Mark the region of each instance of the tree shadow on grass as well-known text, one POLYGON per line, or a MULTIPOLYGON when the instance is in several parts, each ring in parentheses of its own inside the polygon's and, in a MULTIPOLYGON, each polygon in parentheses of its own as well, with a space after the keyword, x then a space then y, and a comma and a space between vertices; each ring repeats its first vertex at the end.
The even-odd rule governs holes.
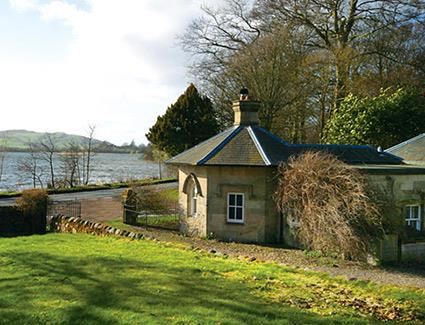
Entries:
POLYGON ((419 261, 415 263, 408 263, 402 264, 404 263, 390 265, 392 264, 380 266, 381 269, 385 271, 390 272, 396 275, 404 275, 408 276, 417 277, 421 279, 421 280, 425 279, 425 262, 423 261, 419 261))
POLYGON ((0 311, 0 323, 11 324, 41 323, 84 324, 158 323, 235 324, 321 324, 338 323, 365 324, 365 319, 359 320, 340 317, 323 317, 295 308, 281 306, 254 295, 250 290, 249 286, 237 280, 206 274, 194 267, 181 267, 183 265, 126 258, 101 257, 97 256, 64 257, 45 253, 9 253, 5 256, 14 260, 15 266, 29 273, 0 282, 0 303, 7 307, 0 311), (2 297, 13 297, 13 302, 8 304, 2 297))

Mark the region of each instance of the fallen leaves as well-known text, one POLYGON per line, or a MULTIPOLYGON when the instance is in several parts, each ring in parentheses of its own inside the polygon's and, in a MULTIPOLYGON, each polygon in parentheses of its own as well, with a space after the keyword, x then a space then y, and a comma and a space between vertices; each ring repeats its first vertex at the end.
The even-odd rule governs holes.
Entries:
POLYGON ((406 299, 397 300, 384 298, 370 290, 362 290, 355 287, 351 289, 350 284, 337 282, 333 283, 323 280, 324 281, 309 282, 305 279, 298 282, 293 279, 284 279, 270 278, 258 276, 249 276, 237 272, 227 272, 221 275, 228 277, 237 278, 246 282, 252 283, 256 294, 279 303, 283 305, 305 309, 321 315, 334 315, 338 314, 343 315, 350 314, 365 317, 371 317, 383 321, 421 321, 425 320, 425 314, 420 311, 414 301, 406 299))

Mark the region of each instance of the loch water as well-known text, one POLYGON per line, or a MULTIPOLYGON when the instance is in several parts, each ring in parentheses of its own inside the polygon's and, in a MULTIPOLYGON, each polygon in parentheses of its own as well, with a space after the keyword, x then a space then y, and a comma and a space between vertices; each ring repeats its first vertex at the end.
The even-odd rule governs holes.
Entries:
MULTIPOLYGON (((144 160, 140 154, 96 153, 92 161, 92 167, 90 179, 90 183, 97 184, 148 178, 154 178, 159 176, 159 168, 158 163, 144 160)), ((2 175, 0 185, 0 191, 13 190, 20 190, 32 187, 32 181, 30 176, 19 172, 17 168, 19 161, 24 159, 29 153, 15 152, 6 152, 5 156, 2 175)), ((40 168, 43 172, 42 178, 45 185, 48 183, 49 176, 48 171, 48 165, 46 161, 40 160, 38 161, 40 168)), ((55 159, 55 173, 60 179, 61 171, 61 162, 58 155, 55 159)))

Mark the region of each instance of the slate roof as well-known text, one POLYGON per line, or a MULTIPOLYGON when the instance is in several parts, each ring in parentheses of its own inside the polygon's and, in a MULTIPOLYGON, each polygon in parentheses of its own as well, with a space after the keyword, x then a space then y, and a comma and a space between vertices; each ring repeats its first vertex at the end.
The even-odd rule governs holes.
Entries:
POLYGON ((398 156, 402 158, 406 161, 411 162, 422 164, 425 164, 425 133, 424 133, 401 143, 386 150, 385 151, 391 154, 398 156))
POLYGON ((374 148, 370 146, 338 145, 298 144, 291 144, 279 138, 262 128, 256 125, 236 125, 168 160, 167 163, 174 164, 205 165, 260 166, 276 166, 281 162, 287 161, 291 156, 295 156, 307 151, 322 151, 329 152, 348 164, 376 164, 397 165, 402 163, 400 158, 384 152, 379 152, 374 148))

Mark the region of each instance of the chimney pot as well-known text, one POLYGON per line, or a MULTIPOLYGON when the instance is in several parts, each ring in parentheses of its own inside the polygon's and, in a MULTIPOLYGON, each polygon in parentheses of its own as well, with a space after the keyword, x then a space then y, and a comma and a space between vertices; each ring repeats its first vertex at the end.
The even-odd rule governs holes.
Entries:
POLYGON ((248 100, 249 98, 249 92, 247 88, 245 87, 243 87, 240 91, 240 98, 241 102, 243 100, 248 100))

